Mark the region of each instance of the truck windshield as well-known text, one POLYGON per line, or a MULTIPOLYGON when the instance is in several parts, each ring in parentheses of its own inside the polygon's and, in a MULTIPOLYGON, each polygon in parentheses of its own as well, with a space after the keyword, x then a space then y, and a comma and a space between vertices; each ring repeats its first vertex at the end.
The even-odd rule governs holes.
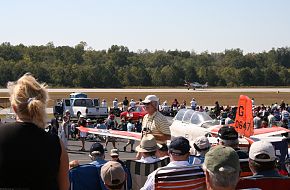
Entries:
POLYGON ((87 107, 93 107, 93 101, 90 99, 76 99, 74 102, 74 106, 87 107))

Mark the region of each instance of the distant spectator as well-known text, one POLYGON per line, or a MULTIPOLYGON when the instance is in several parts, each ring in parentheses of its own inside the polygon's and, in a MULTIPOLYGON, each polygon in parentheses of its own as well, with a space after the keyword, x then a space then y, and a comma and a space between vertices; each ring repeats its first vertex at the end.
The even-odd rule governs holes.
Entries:
POLYGON ((134 99, 130 99, 132 100, 130 101, 129 105, 131 108, 135 108, 136 102, 135 103, 134 99))
POLYGON ((192 98, 191 103, 190 101, 191 107, 192 108, 190 109, 195 110, 196 106, 197 106, 197 103, 195 99, 196 98, 192 98))
POLYGON ((107 104, 106 99, 103 99, 101 103, 101 107, 107 107, 107 104))
POLYGON ((271 126, 275 125, 275 118, 273 114, 273 111, 270 111, 270 113, 268 117, 268 123, 269 127, 273 127, 271 126))
POLYGON ((227 118, 225 120, 225 125, 228 125, 234 123, 233 119, 232 121, 232 116, 229 112, 227 115, 227 118))
POLYGON ((127 111, 129 106, 129 102, 126 96, 125 99, 123 101, 123 111, 127 111))
POLYGON ((211 148, 209 152, 205 155, 205 160, 203 165, 203 169, 205 173, 206 177, 206 179, 207 189, 218 190, 225 189, 230 190, 234 190, 239 180, 240 168, 239 158, 237 154, 234 149, 220 145, 218 145, 212 148, 211 148))
MULTIPOLYGON (((127 126, 127 131, 130 132, 134 132, 135 128, 134 121, 131 119, 129 119, 127 126)), ((133 146, 135 142, 134 140, 128 139, 128 140, 127 144, 123 147, 125 153, 126 149, 126 147, 130 145, 131 151, 131 152, 135 152, 133 148, 133 146)))
POLYGON ((51 127, 50 132, 55 135, 58 135, 59 125, 57 113, 54 113, 54 117, 52 118, 50 123, 51 125, 51 127))
POLYGON ((116 109, 118 108, 118 99, 116 97, 113 101, 113 108, 116 109))
POLYGON ((259 113, 256 113, 254 114, 255 116, 253 120, 254 124, 254 129, 258 129, 261 128, 261 123, 262 121, 259 115, 259 113))
MULTIPOLYGON (((81 140, 82 146, 80 150, 81 151, 85 151, 85 141, 87 136, 87 132, 85 132, 79 131, 79 136, 81 140)), ((86 120, 85 120, 83 115, 80 115, 78 122, 78 127, 87 127, 87 123, 86 120)))
POLYGON ((101 171, 101 177, 106 187, 110 190, 123 190, 126 180, 126 174, 122 166, 119 162, 114 161, 110 161, 108 162, 102 166, 101 171))

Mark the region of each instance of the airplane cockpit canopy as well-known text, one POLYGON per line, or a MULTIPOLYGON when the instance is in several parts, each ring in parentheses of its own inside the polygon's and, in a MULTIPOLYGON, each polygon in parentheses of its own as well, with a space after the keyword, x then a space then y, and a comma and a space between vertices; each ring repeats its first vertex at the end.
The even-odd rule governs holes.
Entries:
POLYGON ((191 124, 197 125, 201 125, 206 128, 210 127, 210 126, 218 124, 218 123, 215 122, 206 112, 202 112, 196 111, 189 109, 182 109, 180 110, 179 110, 174 119, 175 120, 182 121, 180 122, 191 124), (208 124, 204 125, 202 125, 206 123, 208 124))

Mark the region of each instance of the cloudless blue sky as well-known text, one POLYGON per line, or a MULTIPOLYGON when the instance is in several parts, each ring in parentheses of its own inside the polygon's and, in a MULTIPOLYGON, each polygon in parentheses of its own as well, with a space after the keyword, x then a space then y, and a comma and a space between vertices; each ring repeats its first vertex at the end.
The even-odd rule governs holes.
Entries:
POLYGON ((96 50, 107 49, 113 44, 126 46, 133 51, 147 49, 153 51, 157 49, 172 50, 187 50, 199 53, 204 51, 215 52, 222 52, 226 49, 239 48, 246 52, 261 52, 276 48, 290 46, 290 0, 284 0, 168 0, 70 0, 0 0, 0 7, 0 43, 9 42, 14 45, 21 43, 25 45, 44 45, 52 41, 55 46, 69 45, 74 46, 81 41, 87 42, 88 46, 96 50))

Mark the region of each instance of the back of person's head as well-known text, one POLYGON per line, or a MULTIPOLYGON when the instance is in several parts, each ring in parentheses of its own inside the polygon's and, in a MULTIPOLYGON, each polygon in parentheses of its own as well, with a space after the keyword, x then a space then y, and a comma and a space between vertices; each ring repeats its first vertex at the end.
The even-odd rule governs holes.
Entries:
POLYGON ((187 160, 189 155, 190 147, 191 149, 188 139, 185 138, 181 136, 177 137, 175 137, 171 142, 169 146, 169 152, 172 159, 176 161, 183 160, 187 160))
POLYGON ((208 150, 210 151, 206 153, 203 168, 206 174, 206 180, 207 186, 213 187, 219 189, 227 188, 231 189, 235 189, 235 187, 239 181, 240 167, 239 159, 238 155, 233 148, 224 146, 222 145, 218 145, 208 150))
POLYGON ((98 142, 97 142, 93 144, 92 145, 90 149, 90 153, 89 155, 90 157, 93 161, 97 159, 104 159, 105 154, 104 154, 105 152, 102 144, 98 142))
POLYGON ((201 137, 197 137, 194 142, 193 145, 195 152, 194 150, 195 154, 193 155, 200 156, 205 156, 206 152, 208 152, 211 146, 207 137, 203 136, 199 136, 201 137))
POLYGON ((126 181, 126 174, 122 166, 119 162, 113 161, 109 161, 101 167, 101 177, 105 185, 108 189, 120 190, 123 189, 125 181, 126 181))
POLYGON ((219 144, 226 146, 233 147, 231 148, 236 148, 239 144, 238 135, 237 131, 232 127, 230 126, 224 126, 219 129, 218 134, 219 144))
POLYGON ((46 128, 46 117, 47 119, 46 110, 46 106, 48 95, 45 84, 41 84, 37 82, 37 81, 30 73, 26 73, 20 78, 14 82, 8 82, 7 87, 9 91, 11 104, 18 118, 24 121, 29 121, 35 124, 41 128, 46 128))
POLYGON ((251 145, 249 153, 249 164, 250 168, 254 174, 255 173, 265 171, 274 170, 275 168, 275 162, 276 158, 275 154, 275 150, 273 146, 270 142, 260 141, 256 141, 258 142, 255 142, 251 145))
POLYGON ((139 145, 136 147, 136 151, 139 152, 143 153, 143 155, 150 156, 154 156, 159 148, 161 148, 161 145, 158 143, 157 142, 155 138, 152 134, 147 134, 143 136, 141 140, 140 145, 139 145))

